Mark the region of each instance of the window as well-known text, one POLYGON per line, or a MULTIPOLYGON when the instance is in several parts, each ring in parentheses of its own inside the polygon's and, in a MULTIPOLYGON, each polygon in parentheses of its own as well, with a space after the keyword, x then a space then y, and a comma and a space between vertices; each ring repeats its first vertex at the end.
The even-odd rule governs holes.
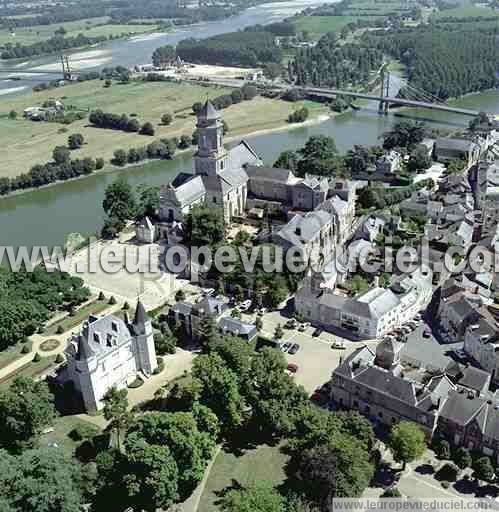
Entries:
POLYGON ((93 338, 96 343, 100 343, 100 334, 96 332, 95 333, 94 331, 93 338))
POLYGON ((224 160, 220 161, 220 169, 223 170, 224 168, 224 161, 222 161, 224 160))
POLYGON ((216 203, 217 201, 216 197, 213 197, 213 203, 216 203))
POLYGON ((112 329, 114 332, 118 332, 118 324, 116 322, 112 322, 112 329))

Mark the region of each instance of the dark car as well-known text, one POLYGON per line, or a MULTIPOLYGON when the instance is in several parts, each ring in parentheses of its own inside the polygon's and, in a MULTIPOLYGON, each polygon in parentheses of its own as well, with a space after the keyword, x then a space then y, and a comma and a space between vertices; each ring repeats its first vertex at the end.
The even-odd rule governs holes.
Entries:
POLYGON ((292 355, 297 353, 300 348, 300 345, 295 343, 294 343, 289 350, 288 353, 292 355))
POLYGON ((321 328, 316 328, 312 334, 313 337, 318 337, 325 331, 321 328))
POLYGON ((429 329, 425 329, 422 334, 424 338, 429 338, 431 335, 431 331, 429 329))

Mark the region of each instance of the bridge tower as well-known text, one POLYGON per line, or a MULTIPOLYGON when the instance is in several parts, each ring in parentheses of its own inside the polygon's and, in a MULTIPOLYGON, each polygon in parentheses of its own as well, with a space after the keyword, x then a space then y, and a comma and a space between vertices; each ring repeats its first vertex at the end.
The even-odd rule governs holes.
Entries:
POLYGON ((64 54, 61 54, 61 59, 62 69, 63 79, 67 81, 71 81, 73 77, 68 56, 64 54))
POLYGON ((378 107, 378 111, 381 115, 381 113, 387 114, 389 109, 389 105, 388 101, 384 101, 383 98, 389 97, 390 73, 386 69, 386 65, 384 65, 380 71, 381 84, 380 85, 380 95, 382 99, 379 103, 378 107))

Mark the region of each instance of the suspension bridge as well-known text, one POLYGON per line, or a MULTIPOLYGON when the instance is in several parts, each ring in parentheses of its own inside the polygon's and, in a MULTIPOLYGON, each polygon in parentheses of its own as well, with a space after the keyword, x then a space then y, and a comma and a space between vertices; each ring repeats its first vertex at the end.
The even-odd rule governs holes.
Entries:
POLYGON ((50 70, 46 71, 42 70, 16 68, 0 67, 0 75, 4 75, 6 74, 11 76, 2 77, 6 79, 11 78, 19 78, 19 75, 55 75, 60 76, 62 80, 66 80, 70 81, 75 79, 76 75, 72 70, 70 65, 69 56, 64 54, 60 54, 61 69, 57 70, 50 70))

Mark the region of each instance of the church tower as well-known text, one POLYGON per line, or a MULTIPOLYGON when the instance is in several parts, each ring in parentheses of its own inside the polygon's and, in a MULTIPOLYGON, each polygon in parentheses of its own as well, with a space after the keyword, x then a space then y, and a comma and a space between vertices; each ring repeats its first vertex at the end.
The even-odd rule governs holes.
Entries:
POLYGON ((198 150, 195 156, 195 174, 213 176, 218 174, 227 168, 228 164, 228 155, 223 145, 223 124, 220 113, 214 107, 208 99, 198 114, 197 118, 198 144, 198 150))

